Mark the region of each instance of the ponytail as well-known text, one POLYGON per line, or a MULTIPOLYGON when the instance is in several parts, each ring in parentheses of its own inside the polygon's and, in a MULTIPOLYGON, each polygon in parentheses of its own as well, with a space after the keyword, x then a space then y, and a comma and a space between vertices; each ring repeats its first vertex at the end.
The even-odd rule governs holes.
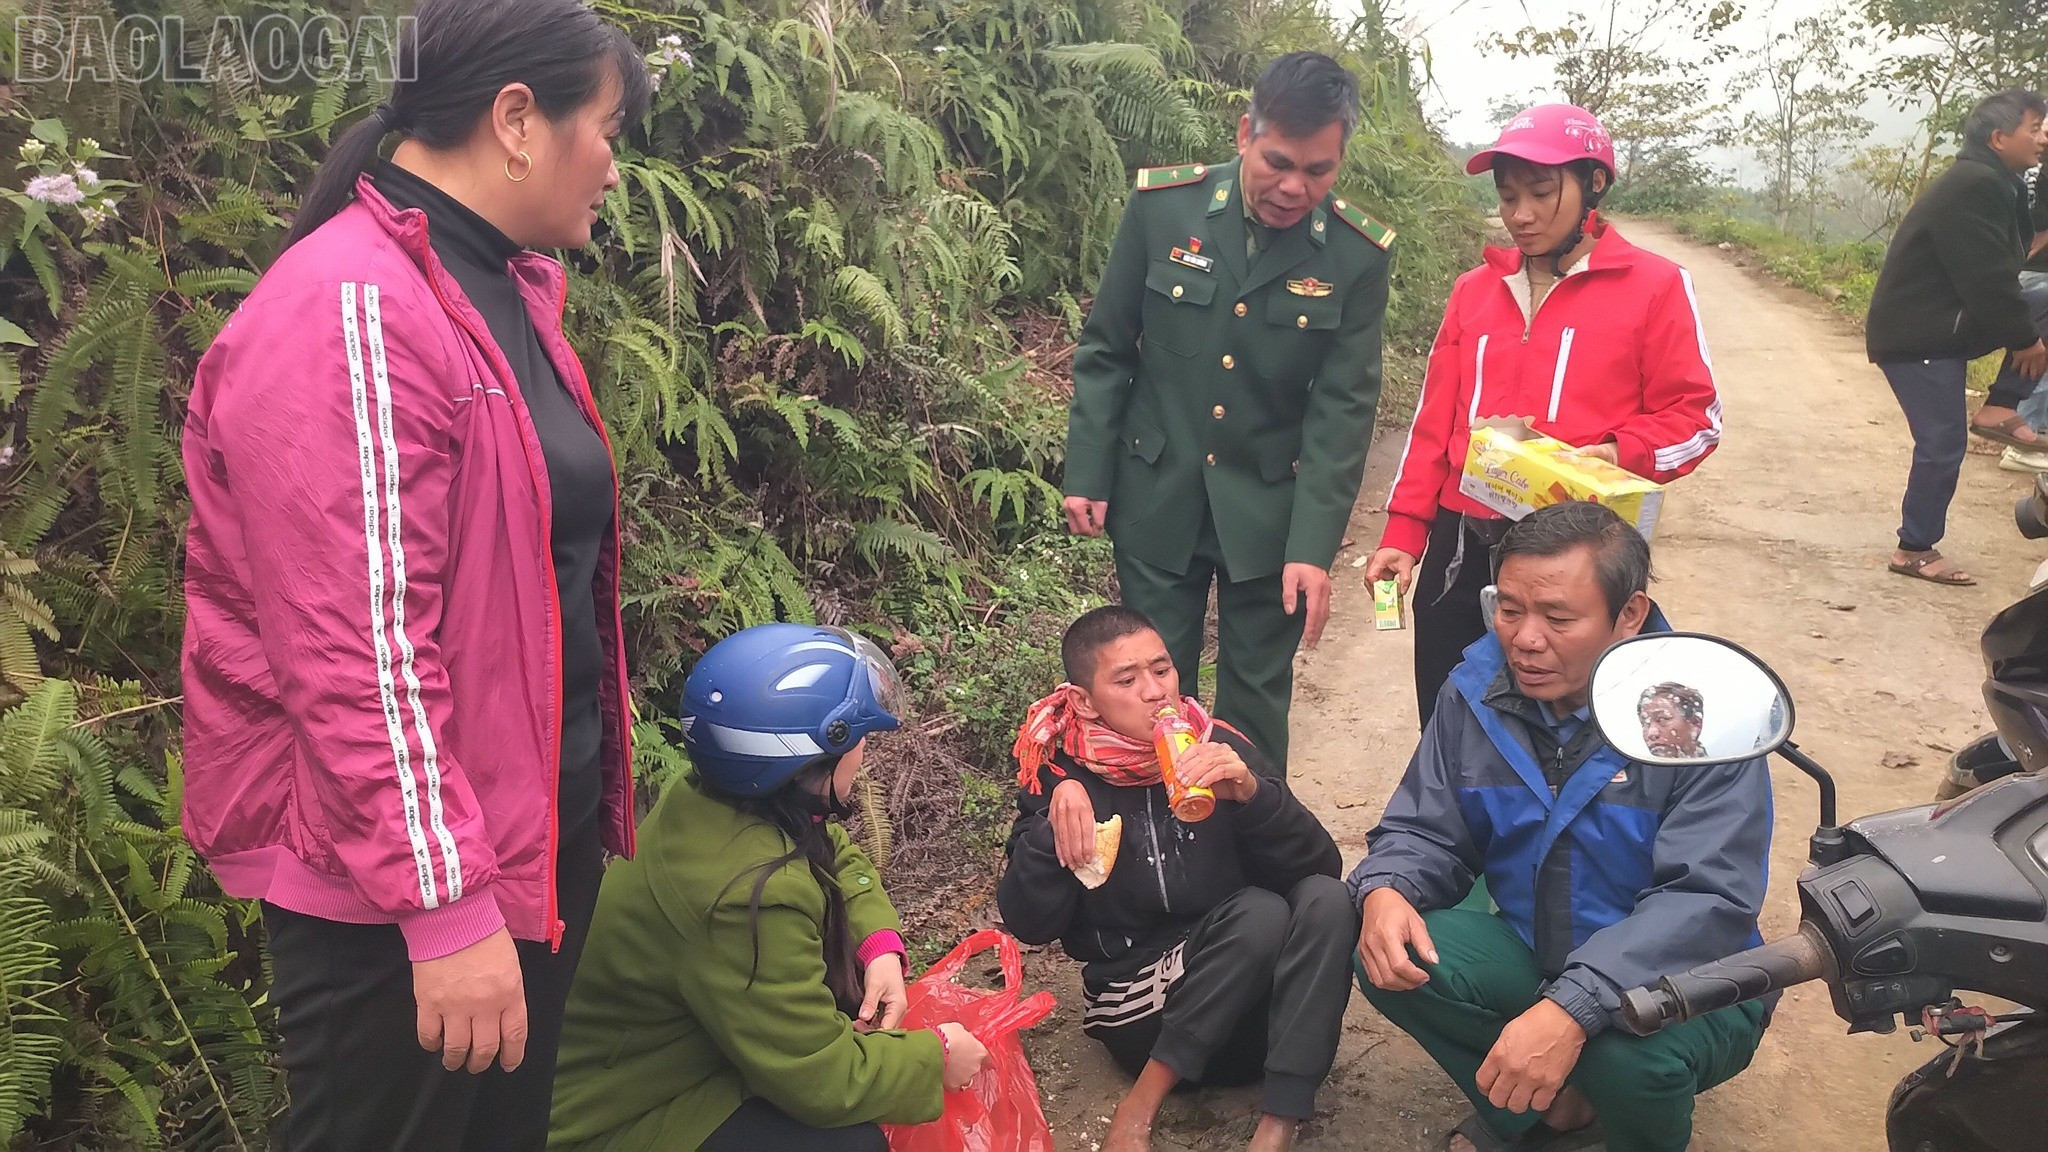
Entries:
POLYGON ((831 777, 839 765, 840 757, 827 755, 809 763, 785 785, 764 797, 737 797, 713 790, 711 794, 744 814, 762 820, 780 831, 793 845, 788 852, 734 875, 714 899, 714 904, 750 873, 754 878, 749 904, 753 952, 749 986, 758 974, 760 955, 759 919, 764 891, 771 878, 787 865, 803 859, 824 895, 824 914, 821 926, 826 985, 843 1013, 856 1016, 863 999, 862 977, 847 915, 846 901, 836 870, 836 855, 826 823, 818 817, 817 789, 832 789, 831 777))
POLYGON ((385 102, 337 138, 304 194, 284 247, 288 248, 326 223, 353 199, 356 183, 378 155, 384 138, 395 130, 435 151, 453 149, 466 142, 507 84, 523 83, 531 89, 540 112, 553 122, 582 108, 615 77, 620 85, 621 108, 629 124, 645 114, 653 91, 643 57, 624 32, 576 0, 421 0, 414 20, 402 22, 395 57, 397 80, 385 102))
POLYGON ((357 181, 377 156, 384 139, 392 130, 389 104, 383 104, 375 112, 352 125, 334 143, 317 170, 311 186, 304 194, 284 246, 288 249, 334 216, 352 200, 357 181))

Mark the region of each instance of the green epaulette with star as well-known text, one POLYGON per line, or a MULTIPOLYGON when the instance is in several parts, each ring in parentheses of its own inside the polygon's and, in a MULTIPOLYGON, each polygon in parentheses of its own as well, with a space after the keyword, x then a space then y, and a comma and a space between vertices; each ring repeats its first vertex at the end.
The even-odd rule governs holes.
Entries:
POLYGON ((1198 182, 1207 175, 1210 166, 1200 163, 1170 167, 1148 168, 1138 170, 1136 186, 1138 191, 1149 191, 1181 186, 1198 182))
POLYGON ((1396 238, 1396 232, 1375 220, 1344 199, 1336 199, 1331 206, 1334 212, 1369 241, 1383 250, 1390 250, 1396 238))

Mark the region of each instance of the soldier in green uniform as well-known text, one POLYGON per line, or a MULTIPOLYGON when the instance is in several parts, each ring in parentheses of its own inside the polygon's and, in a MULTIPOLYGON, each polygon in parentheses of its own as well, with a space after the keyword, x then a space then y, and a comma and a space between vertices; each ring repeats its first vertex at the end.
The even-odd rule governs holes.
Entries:
POLYGON ((1195 685, 1210 587, 1216 586, 1220 651, 1214 714, 1242 731, 1284 772, 1294 653, 1302 642, 1315 646, 1329 614, 1329 574, 1361 482, 1381 381, 1381 337, 1393 233, 1330 191, 1360 109, 1357 79, 1328 56, 1300 51, 1274 60, 1261 74, 1239 128, 1237 161, 1140 171, 1075 355, 1065 480, 1065 512, 1075 533, 1111 535, 1123 600, 1158 623, 1184 684, 1195 685))

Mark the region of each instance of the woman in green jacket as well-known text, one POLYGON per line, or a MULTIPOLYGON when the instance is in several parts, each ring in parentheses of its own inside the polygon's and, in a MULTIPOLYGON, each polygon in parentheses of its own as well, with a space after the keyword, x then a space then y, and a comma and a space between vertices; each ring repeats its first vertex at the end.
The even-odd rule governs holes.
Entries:
POLYGON ((876 646, 840 629, 774 623, 744 630, 710 649, 687 678, 683 703, 683 739, 696 771, 671 786, 640 827, 638 857, 613 864, 605 877, 586 951, 569 998, 552 1113, 550 1152, 886 1152, 877 1122, 922 1123, 940 1116, 943 1090, 962 1089, 987 1060, 986 1048, 956 1023, 912 1032, 895 1031, 906 1006, 901 926, 872 865, 837 823, 863 762, 865 736, 898 727, 895 670, 876 646))

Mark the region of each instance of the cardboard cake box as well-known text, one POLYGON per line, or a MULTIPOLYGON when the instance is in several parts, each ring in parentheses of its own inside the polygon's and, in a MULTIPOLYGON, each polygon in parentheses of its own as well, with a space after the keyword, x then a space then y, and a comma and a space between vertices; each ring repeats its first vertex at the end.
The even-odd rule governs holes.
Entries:
POLYGON ((1483 420, 1474 424, 1459 489, 1462 494, 1511 519, 1519 520, 1540 507, 1571 500, 1585 500, 1606 505, 1635 527, 1646 540, 1652 538, 1663 498, 1663 486, 1595 457, 1586 456, 1572 446, 1533 430, 1524 418, 1483 420))

